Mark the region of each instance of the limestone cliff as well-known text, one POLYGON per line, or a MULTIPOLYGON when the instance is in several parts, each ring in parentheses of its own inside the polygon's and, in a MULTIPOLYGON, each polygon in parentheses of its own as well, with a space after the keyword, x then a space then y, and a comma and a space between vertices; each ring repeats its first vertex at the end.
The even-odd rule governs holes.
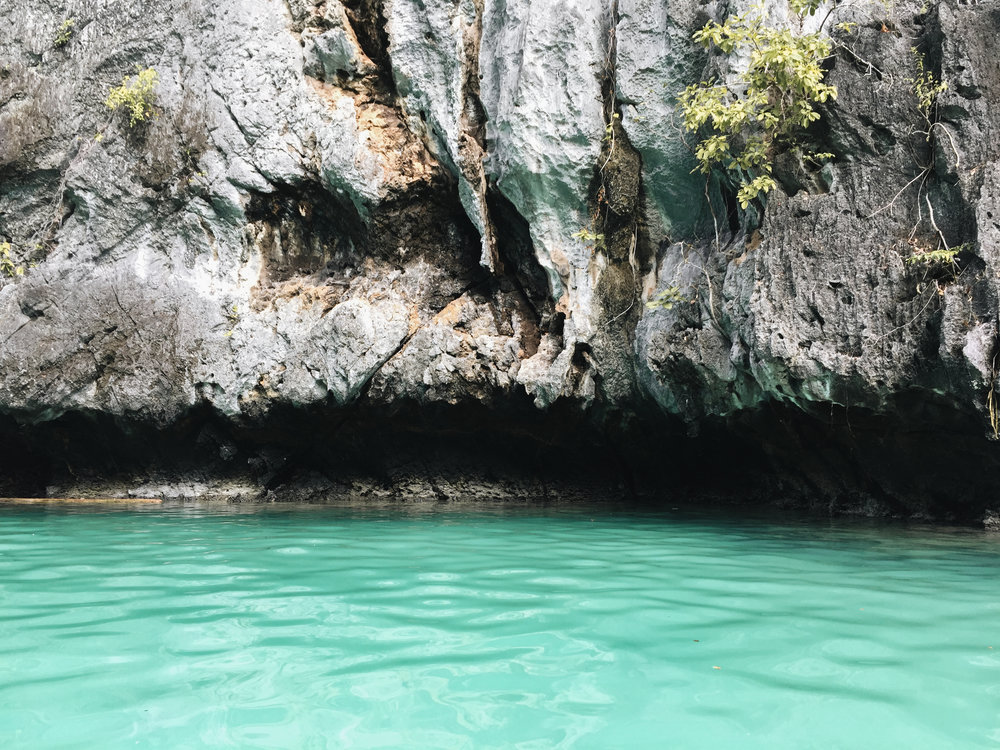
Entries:
MULTIPOLYGON (((826 4, 807 26, 823 24, 835 42, 826 77, 840 92, 807 136, 833 159, 820 169, 781 154, 775 164, 780 184, 759 221, 738 211, 730 195, 698 174, 679 124, 676 97, 691 82, 730 75, 729 63, 693 44, 692 31, 743 6, 678 0, 45 0, 0 0, 0 238, 24 273, 0 275, 0 490, 24 492, 112 491, 262 497, 376 496, 493 497, 586 494, 601 490, 669 495, 756 496, 866 511, 973 517, 996 505, 991 480, 1000 467, 995 429, 1000 253, 1000 57, 1000 3, 974 2, 826 4), (140 67, 157 70, 156 117, 135 127, 103 105, 107 92, 140 67), (937 99, 935 138, 927 138, 913 90, 914 46, 948 88, 937 99), (961 250, 954 264, 930 266, 906 260, 939 239, 961 250), (647 302, 663 289, 676 289, 677 305, 649 310, 647 302), (74 20, 68 43, 54 43, 65 20, 74 20)), ((778 24, 801 24, 774 0, 767 9, 778 24)))

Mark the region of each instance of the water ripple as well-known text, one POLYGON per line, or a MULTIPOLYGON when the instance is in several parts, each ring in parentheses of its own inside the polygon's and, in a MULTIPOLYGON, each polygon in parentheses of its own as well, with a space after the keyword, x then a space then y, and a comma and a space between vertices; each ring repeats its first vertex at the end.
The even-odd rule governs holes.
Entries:
POLYGON ((450 748, 713 748, 1000 747, 1000 588, 1000 544, 974 532, 672 515, 537 509, 466 513, 428 509, 231 508, 190 507, 73 512, 55 507, 0 509, 0 746, 22 748, 73 747, 450 748))

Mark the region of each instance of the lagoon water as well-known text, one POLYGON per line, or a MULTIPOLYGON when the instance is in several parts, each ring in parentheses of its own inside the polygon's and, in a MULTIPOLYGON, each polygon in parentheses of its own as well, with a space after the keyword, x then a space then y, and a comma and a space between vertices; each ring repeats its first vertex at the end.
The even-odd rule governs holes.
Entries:
POLYGON ((118 509, 0 506, 0 747, 7 748, 474 748, 797 748, 1000 748, 1000 536, 973 531, 695 513, 527 508, 463 510, 439 506, 374 508, 190 506, 118 509))

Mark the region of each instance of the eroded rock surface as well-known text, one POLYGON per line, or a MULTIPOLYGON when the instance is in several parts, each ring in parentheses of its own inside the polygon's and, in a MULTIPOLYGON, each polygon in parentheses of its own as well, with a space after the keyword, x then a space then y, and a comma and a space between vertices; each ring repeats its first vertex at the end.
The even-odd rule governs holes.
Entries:
MULTIPOLYGON (((546 494, 546 471, 568 486, 629 486, 635 492, 751 493, 875 512, 974 515, 996 504, 987 477, 1000 469, 996 393, 1000 251, 1000 66, 995 53, 1000 10, 993 2, 824 5, 804 28, 825 28, 835 43, 826 78, 841 91, 809 133, 810 145, 835 155, 824 167, 777 156, 778 190, 758 221, 736 210, 732 196, 693 172, 675 97, 694 81, 734 75, 731 63, 692 44, 691 32, 727 9, 680 0, 441 0, 219 0, 7 2, 0 6, 0 242, 9 242, 15 271, 0 277, 0 435, 6 444, 2 487, 220 488, 219 495, 259 498, 295 480, 309 497, 335 492, 425 496, 546 494), (135 127, 103 106, 108 90, 140 67, 159 72, 155 119, 135 127), (929 120, 916 104, 914 47, 946 88, 929 120), (953 265, 913 263, 912 256, 942 244, 961 249, 953 265), (674 288, 673 306, 647 309, 648 300, 674 288), (53 44, 66 18, 76 21, 68 45, 53 44), (955 477, 944 465, 980 467, 955 477)), ((777 0, 767 10, 779 23, 799 24, 777 0)))

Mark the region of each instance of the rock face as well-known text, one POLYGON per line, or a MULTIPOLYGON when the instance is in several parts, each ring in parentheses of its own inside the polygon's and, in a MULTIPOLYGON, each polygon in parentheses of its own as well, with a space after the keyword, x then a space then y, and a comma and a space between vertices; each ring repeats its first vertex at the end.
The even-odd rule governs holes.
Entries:
MULTIPOLYGON (((815 149, 835 154, 821 169, 781 153, 774 164, 780 185, 758 221, 695 173, 675 99, 688 84, 733 72, 690 40, 692 32, 726 8, 680 0, 283 0, 85 0, 39 4, 8 0, 0 8, 6 40, 0 53, 0 242, 10 242, 10 262, 0 274, 0 490, 295 496, 515 497, 618 492, 747 496, 873 512, 975 517, 996 505, 991 473, 1000 470, 996 393, 1000 256, 1000 67, 995 51, 1000 7, 989 2, 824 5, 805 27, 825 29, 835 41, 826 79, 841 92, 807 135, 815 149), (139 67, 157 70, 156 117, 135 126, 104 106, 107 92, 139 67), (914 95, 915 48, 946 88, 926 118, 914 95), (944 244, 960 250, 953 264, 912 263, 912 255, 944 244), (670 288, 678 303, 649 310, 647 300, 670 288), (75 33, 64 46, 53 41, 68 17, 75 33)), ((782 0, 772 0, 769 16, 797 28, 782 0)))

